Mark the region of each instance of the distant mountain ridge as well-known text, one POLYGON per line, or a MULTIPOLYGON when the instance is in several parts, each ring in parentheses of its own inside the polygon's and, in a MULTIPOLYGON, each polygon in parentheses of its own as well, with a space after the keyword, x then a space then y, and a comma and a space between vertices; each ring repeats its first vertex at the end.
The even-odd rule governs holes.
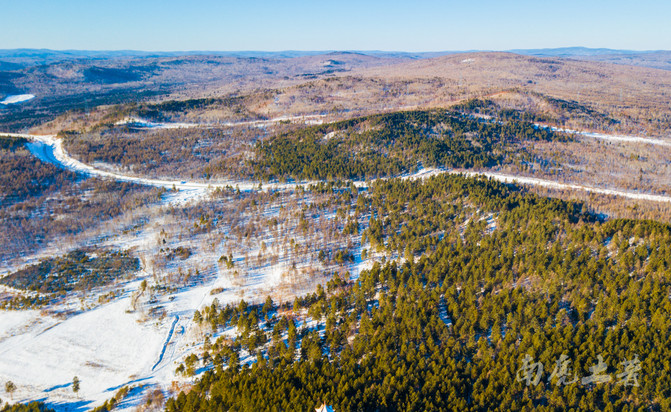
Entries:
POLYGON ((643 54, 659 52, 660 51, 640 51, 620 49, 599 48, 577 47, 562 47, 558 48, 525 49, 517 49, 507 50, 510 52, 526 55, 546 56, 559 57, 584 56, 598 56, 622 54, 643 54))
POLYGON ((207 56, 245 58, 290 59, 305 57, 336 55, 360 55, 379 58, 404 59, 419 59, 437 57, 450 54, 460 53, 463 51, 422 52, 384 51, 331 50, 305 51, 292 50, 278 51, 254 51, 250 50, 232 51, 204 51, 200 50, 188 51, 148 51, 126 50, 62 50, 40 49, 0 49, 0 70, 4 64, 7 69, 57 63, 66 61, 87 60, 104 60, 195 56, 207 56))
MULTIPOLYGON (((18 104, 0 107, 0 123, 10 130, 27 128, 70 110, 149 99, 159 99, 171 95, 183 98, 247 93, 252 90, 284 88, 308 81, 377 72, 384 79, 401 76, 415 79, 418 72, 459 82, 473 73, 472 86, 497 84, 500 89, 525 86, 539 81, 553 84, 555 94, 566 90, 564 83, 554 84, 551 80, 561 75, 567 78, 583 72, 616 73, 622 77, 643 75, 630 66, 640 66, 671 71, 671 51, 634 51, 569 47, 570 48, 517 50, 513 52, 487 52, 473 53, 452 51, 434 52, 354 51, 234 51, 152 52, 125 50, 107 51, 29 49, 0 50, 0 99, 10 95, 35 95, 35 99, 18 104), (616 64, 630 67, 624 70, 599 64, 581 67, 579 61, 616 64), (516 70, 523 72, 524 76, 514 73, 506 81, 501 75, 516 70), (576 69, 575 73, 568 69, 560 71, 561 67, 576 69)), ((658 84, 657 79, 667 79, 666 73, 648 72, 647 84, 658 84)), ((576 94, 585 92, 575 90, 564 98, 578 99, 576 94)), ((603 84, 602 80, 584 78, 590 83, 603 84)), ((638 84, 635 89, 650 88, 644 84, 638 84)), ((445 93, 454 93, 446 88, 445 93)))
POLYGON ((539 49, 511 50, 510 52, 529 56, 563 58, 594 61, 607 63, 638 66, 667 70, 671 70, 671 51, 665 50, 649 50, 641 51, 600 48, 572 47, 565 47, 563 48, 539 49))
MULTIPOLYGON (((422 59, 467 52, 488 51, 493 50, 462 50, 419 52, 368 50, 321 50, 307 51, 295 50, 273 51, 255 51, 251 50, 231 51, 211 51, 203 50, 181 51, 150 51, 128 50, 68 50, 34 49, 23 48, 21 49, 0 49, 0 63, 27 66, 41 64, 49 64, 61 61, 85 59, 112 59, 160 57, 197 56, 218 56, 244 58, 261 58, 288 59, 302 57, 335 54, 357 54, 385 58, 410 59, 422 59)), ((571 47, 528 49, 511 49, 505 51, 524 55, 569 58, 603 58, 609 56, 651 56, 671 53, 671 51, 659 50, 647 50, 643 51, 619 49, 578 47, 571 47)))

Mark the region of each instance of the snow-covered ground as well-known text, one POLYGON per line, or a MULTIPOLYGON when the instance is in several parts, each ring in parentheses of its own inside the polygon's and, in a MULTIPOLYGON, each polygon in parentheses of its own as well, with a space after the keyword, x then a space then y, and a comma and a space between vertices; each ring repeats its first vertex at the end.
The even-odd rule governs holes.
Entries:
POLYGON ((0 103, 4 105, 15 104, 27 101, 32 99, 35 98, 35 95, 29 94, 22 94, 20 95, 9 95, 4 98, 0 103))
MULTIPOLYGON (((234 281, 230 270, 215 264, 202 266, 204 262, 216 262, 221 251, 205 252, 201 250, 185 261, 174 261, 158 273, 169 274, 177 271, 178 267, 201 268, 199 279, 186 285, 175 284, 177 289, 166 292, 150 290, 156 284, 167 284, 144 270, 132 281, 103 288, 103 292, 117 290, 121 295, 108 303, 98 304, 97 297, 101 292, 91 291, 87 295, 75 294, 62 303, 50 306, 47 310, 0 311, 0 382, 13 381, 18 388, 11 398, 0 389, 0 396, 4 401, 21 402, 42 399, 58 411, 83 411, 100 404, 113 396, 120 387, 140 384, 167 390, 173 382, 188 382, 192 379, 176 374, 175 369, 191 352, 200 355, 205 330, 192 322, 193 313, 217 299, 221 304, 236 303, 242 300, 259 303, 269 295, 286 286, 287 281, 283 275, 290 267, 286 261, 245 271, 241 255, 236 257, 236 270, 244 271, 246 275, 234 281), (73 393, 71 383, 75 375, 81 380, 81 388, 78 394, 73 393), (141 283, 146 279, 150 287, 141 293, 141 283), (161 309, 152 315, 152 309, 161 309)), ((169 221, 160 219, 137 233, 123 235, 100 244, 101 247, 132 248, 137 255, 145 257, 156 251, 158 230, 178 230, 179 223, 172 229, 169 221)), ((134 403, 140 402, 143 396, 136 396, 134 403)), ((125 406, 134 407, 133 402, 127 401, 125 406)))
MULTIPOLYGON (((168 314, 162 319, 155 319, 146 315, 143 310, 132 310, 133 293, 139 289, 140 279, 126 286, 127 292, 124 297, 63 319, 58 316, 37 311, 2 311, 0 318, 0 381, 13 381, 17 387, 12 402, 20 402, 42 399, 59 411, 86 410, 111 398, 119 388, 139 383, 167 388, 171 382, 186 380, 174 372, 178 361, 196 349, 192 345, 196 341, 191 320, 194 311, 215 299, 209 294, 214 282, 180 290, 173 295, 160 298, 168 314), (78 394, 73 393, 71 385, 74 375, 81 380, 81 388, 78 394)), ((230 301, 239 300, 236 295, 230 295, 230 301)), ((10 397, 2 396, 6 402, 10 397)))
MULTIPOLYGON (((145 308, 133 309, 132 301, 139 293, 140 283, 144 278, 154 285, 153 277, 146 272, 124 286, 122 296, 104 304, 86 304, 86 297, 72 298, 63 305, 76 313, 61 317, 56 311, 0 311, 0 382, 11 380, 18 386, 11 402, 44 399, 57 410, 83 410, 99 404, 112 397, 121 386, 139 383, 166 388, 171 382, 188 380, 174 372, 178 362, 186 356, 199 350, 198 342, 202 342, 203 331, 192 322, 193 313, 216 299, 223 304, 236 302, 243 298, 249 301, 261 301, 274 290, 286 287, 286 274, 291 268, 290 261, 285 259, 275 264, 265 264, 248 272, 244 280, 234 279, 230 271, 214 264, 202 268, 202 280, 168 293, 157 295, 154 302, 144 302, 145 308), (81 379, 80 394, 74 394, 70 385, 75 375, 81 379), (146 312, 152 308, 162 308, 164 316, 154 318, 146 312)), ((72 158, 64 149, 62 140, 54 136, 14 135, 29 138, 28 149, 41 160, 84 174, 175 190, 164 195, 166 203, 177 206, 203 200, 212 188, 229 186, 247 190, 259 190, 258 182, 242 181, 209 183, 141 178, 99 169, 72 158)), ((399 177, 406 179, 421 179, 444 173, 462 173, 468 175, 481 175, 498 180, 561 189, 571 189, 662 202, 671 202, 671 196, 652 195, 589 187, 541 179, 496 173, 424 168, 417 172, 399 177)), ((167 226, 166 222, 158 221, 134 233, 111 239, 104 246, 134 249, 137 254, 156 252, 158 231, 167 226)), ((350 269, 354 278, 362 270, 370 267, 377 256, 369 250, 369 259, 361 261, 360 248, 350 269)), ((224 250, 213 250, 208 254, 199 253, 186 262, 193 266, 202 261, 216 261, 224 250)), ((263 184, 263 191, 269 188, 293 190, 298 183, 281 184, 263 184)), ((488 216, 488 228, 495 229, 496 220, 488 216)), ((275 247, 272 239, 265 239, 269 249, 275 247)), ((358 187, 367 187, 368 182, 354 182, 358 187)), ((2 391, 0 395, 6 402, 11 399, 2 391)), ((259 250, 250 250, 251 256, 255 256, 259 250)))
POLYGON ((244 121, 234 122, 226 122, 218 124, 206 123, 153 122, 135 117, 128 117, 116 122, 115 125, 127 125, 145 128, 151 128, 172 129, 200 127, 204 128, 217 126, 236 127, 255 127, 264 128, 280 122, 300 122, 309 125, 317 125, 323 123, 323 119, 326 115, 316 114, 318 115, 283 116, 267 120, 244 121))
MULTIPOLYGON (((48 402, 62 410, 76 410, 90 402, 110 398, 117 388, 135 380, 147 378, 156 355, 165 339, 165 324, 157 325, 139 322, 137 314, 126 312, 130 305, 130 297, 126 297, 62 320, 57 316, 35 311, 3 312, 0 321, 0 378, 4 381, 10 380, 16 384, 17 390, 13 395, 14 401, 30 400, 48 398, 48 402), (74 394, 70 385, 75 375, 81 380, 80 394, 74 394), (19 328, 16 317, 24 317, 19 328)), ((3 396, 5 401, 11 400, 3 396)))

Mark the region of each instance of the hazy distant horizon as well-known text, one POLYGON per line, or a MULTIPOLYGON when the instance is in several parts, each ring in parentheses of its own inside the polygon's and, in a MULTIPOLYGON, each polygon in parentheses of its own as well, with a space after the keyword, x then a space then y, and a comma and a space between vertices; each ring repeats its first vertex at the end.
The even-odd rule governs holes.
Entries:
POLYGON ((124 48, 118 49, 63 49, 41 48, 0 48, 0 54, 9 54, 13 52, 50 52, 68 54, 66 53, 116 54, 120 55, 127 54, 225 54, 257 54, 280 55, 284 54, 305 55, 317 55, 333 53, 374 54, 399 54, 418 55, 425 54, 429 55, 434 54, 438 55, 447 54, 489 52, 509 52, 513 53, 522 52, 584 52, 609 54, 626 53, 642 53, 671 52, 671 49, 616 49, 601 47, 567 46, 563 47, 533 48, 517 48, 496 50, 492 49, 436 50, 415 51, 399 50, 360 49, 342 50, 338 49, 310 50, 295 49, 275 50, 252 49, 246 50, 148 50, 124 48))

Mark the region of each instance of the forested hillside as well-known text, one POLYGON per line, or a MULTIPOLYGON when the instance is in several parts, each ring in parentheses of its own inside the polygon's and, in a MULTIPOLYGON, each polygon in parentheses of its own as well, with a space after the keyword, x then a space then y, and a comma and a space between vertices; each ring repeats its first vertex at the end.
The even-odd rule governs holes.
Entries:
POLYGON ((278 136, 257 146, 257 159, 254 168, 260 178, 331 179, 335 178, 362 179, 384 177, 415 170, 419 165, 458 168, 489 167, 519 159, 519 155, 525 153, 518 144, 527 141, 566 141, 570 136, 536 127, 529 121, 512 118, 499 122, 472 117, 448 110, 430 110, 405 112, 368 116, 309 128, 278 136))
POLYGON ((422 182, 393 180, 376 183, 369 193, 362 192, 352 199, 352 214, 373 214, 364 235, 372 249, 402 252, 407 259, 376 265, 352 282, 335 278, 327 287, 289 305, 247 306, 208 307, 201 319, 214 331, 236 325, 239 335, 235 341, 206 342, 204 354, 187 359, 186 370, 201 366, 210 368, 190 391, 167 401, 168 411, 263 410, 309 410, 325 400, 337 410, 654 410, 666 410, 670 407, 669 326, 671 284, 666 276, 671 266, 671 227, 651 221, 616 220, 603 221, 588 213, 582 204, 544 198, 493 181, 444 175, 422 182), (246 352, 258 358, 256 364, 241 366, 240 360, 246 352))

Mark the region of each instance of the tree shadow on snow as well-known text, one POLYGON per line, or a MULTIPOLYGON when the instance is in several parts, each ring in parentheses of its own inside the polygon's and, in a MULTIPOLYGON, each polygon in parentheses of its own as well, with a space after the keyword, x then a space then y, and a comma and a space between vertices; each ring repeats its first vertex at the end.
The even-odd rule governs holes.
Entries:
POLYGON ((72 382, 69 382, 64 384, 58 385, 56 385, 43 391, 44 392, 48 393, 54 391, 54 390, 68 387, 72 385, 72 382))
POLYGON ((45 401, 45 405, 49 408, 51 408, 57 412, 83 412, 87 411, 91 409, 89 405, 93 402, 89 400, 79 400, 81 401, 69 402, 60 402, 50 403, 45 401))
POLYGON ((141 378, 129 381, 120 385, 119 385, 112 387, 106 389, 105 392, 112 392, 117 390, 125 386, 127 386, 150 379, 152 377, 143 377, 145 378, 141 378))

